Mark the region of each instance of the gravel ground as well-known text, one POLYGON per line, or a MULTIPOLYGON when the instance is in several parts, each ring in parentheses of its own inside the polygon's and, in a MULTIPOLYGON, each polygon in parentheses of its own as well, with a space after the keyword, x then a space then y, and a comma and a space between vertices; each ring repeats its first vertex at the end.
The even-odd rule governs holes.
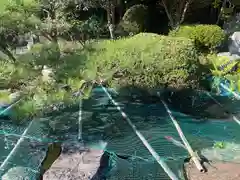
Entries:
POLYGON ((195 165, 191 162, 185 164, 185 168, 186 176, 188 180, 239 180, 240 178, 240 164, 227 162, 222 162, 218 161, 220 162, 212 162, 210 166, 208 163, 204 163, 204 165, 207 169, 207 172, 203 173, 199 172, 195 165))

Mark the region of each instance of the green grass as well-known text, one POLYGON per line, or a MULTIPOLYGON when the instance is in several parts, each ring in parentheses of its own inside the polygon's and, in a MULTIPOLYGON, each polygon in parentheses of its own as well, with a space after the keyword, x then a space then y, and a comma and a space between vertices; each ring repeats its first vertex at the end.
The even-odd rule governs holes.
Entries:
POLYGON ((1 0, 0 3, 0 12, 3 12, 5 8, 9 3, 9 0, 1 0))
POLYGON ((25 4, 29 4, 35 1, 33 0, 1 0, 0 3, 0 12, 3 12, 5 10, 6 6, 11 4, 14 3, 19 3, 23 2, 25 4))

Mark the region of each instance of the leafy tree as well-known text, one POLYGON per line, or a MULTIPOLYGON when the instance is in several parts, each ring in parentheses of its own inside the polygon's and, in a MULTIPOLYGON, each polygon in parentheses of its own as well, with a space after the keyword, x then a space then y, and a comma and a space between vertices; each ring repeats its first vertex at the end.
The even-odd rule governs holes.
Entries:
POLYGON ((41 0, 40 3, 41 9, 43 13, 43 16, 42 21, 39 28, 40 34, 42 35, 51 41, 57 42, 58 37, 68 32, 71 27, 71 26, 67 20, 66 15, 64 10, 70 2, 69 0, 41 0))
POLYGON ((80 42, 83 47, 85 43, 85 42, 91 38, 98 38, 100 34, 102 31, 101 23, 98 17, 96 16, 91 16, 91 17, 84 21, 80 21, 75 19, 71 20, 71 30, 70 28, 71 34, 71 39, 76 39, 80 42))
POLYGON ((12 53, 11 50, 16 48, 16 47, 19 43, 20 39, 19 38, 27 33, 33 32, 35 28, 37 23, 39 22, 31 10, 35 9, 36 6, 33 3, 30 8, 28 4, 28 6, 24 6, 24 4, 9 4, 4 10, 4 11, 0 13, 0 27, 1 25, 0 32, 0 50, 8 56, 11 60, 16 61, 16 59, 12 53))
POLYGON ((100 7, 106 10, 107 14, 107 19, 108 27, 111 39, 112 39, 116 38, 114 36, 115 18, 115 9, 121 2, 121 0, 89 0, 84 2, 83 4, 87 7, 100 7))
POLYGON ((214 0, 213 5, 214 8, 219 9, 220 9, 218 16, 218 18, 216 24, 219 24, 220 20, 222 20, 226 21, 230 20, 233 14, 234 14, 234 9, 236 4, 237 6, 238 2, 233 0, 214 0))

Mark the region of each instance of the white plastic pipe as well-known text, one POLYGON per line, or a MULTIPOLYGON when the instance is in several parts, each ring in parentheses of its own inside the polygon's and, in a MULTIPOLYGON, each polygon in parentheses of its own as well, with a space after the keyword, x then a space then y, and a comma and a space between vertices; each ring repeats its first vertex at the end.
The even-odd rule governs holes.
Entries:
POLYGON ((5 168, 5 167, 10 159, 15 153, 17 149, 20 145, 24 139, 24 138, 26 135, 26 134, 30 128, 33 122, 33 120, 32 120, 21 136, 19 140, 18 140, 16 144, 9 154, 3 162, 0 167, 0 171, 4 170, 5 168))
POLYGON ((111 96, 108 92, 105 87, 103 87, 100 83, 101 87, 107 95, 111 101, 117 108, 122 115, 123 117, 128 123, 139 138, 141 140, 144 145, 152 155, 158 163, 163 169, 172 180, 177 180, 179 179, 171 170, 167 165, 157 153, 151 146, 141 133, 137 130, 135 126, 131 121, 129 117, 122 111, 120 106, 118 104, 111 96))
MULTIPOLYGON (((218 100, 214 98, 209 92, 205 92, 212 100, 222 108, 224 108, 224 106, 218 101, 216 101, 218 100)), ((231 114, 232 117, 235 122, 239 125, 240 125, 240 121, 235 115, 231 114)))
MULTIPOLYGON (((172 121, 181 139, 192 159, 196 166, 200 172, 204 172, 205 171, 200 162, 199 159, 198 155, 194 152, 187 140, 179 125, 177 121, 173 116, 172 113, 165 102, 162 99, 161 101, 163 104, 170 117, 170 118, 172 121)), ((160 93, 158 93, 159 98, 160 97, 160 93)))

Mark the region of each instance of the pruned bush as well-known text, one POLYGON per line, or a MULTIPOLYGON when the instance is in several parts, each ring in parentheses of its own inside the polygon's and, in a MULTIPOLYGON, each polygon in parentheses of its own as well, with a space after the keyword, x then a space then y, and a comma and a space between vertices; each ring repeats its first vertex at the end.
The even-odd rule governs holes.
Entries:
POLYGON ((141 5, 135 5, 129 8, 124 15, 121 22, 120 21, 120 25, 124 30, 125 31, 129 33, 136 34, 145 30, 146 26, 147 8, 146 6, 139 4, 141 5))
POLYGON ((169 34, 170 36, 179 37, 184 37, 192 39, 195 43, 195 44, 200 50, 204 50, 208 49, 209 50, 213 50, 215 49, 223 43, 225 39, 225 34, 223 30, 219 26, 215 25, 195 25, 191 26, 183 25, 185 26, 181 26, 179 29, 171 31, 169 34))
POLYGON ((97 66, 99 72, 104 79, 108 79, 114 86, 132 86, 151 89, 164 85, 171 87, 181 88, 188 87, 198 87, 198 80, 199 76, 196 75, 199 67, 198 54, 192 41, 186 38, 177 38, 164 36, 160 36, 156 34, 146 33, 141 33, 132 37, 113 41, 103 41, 93 47, 95 49, 88 58, 92 58, 87 62, 94 62, 97 66))

